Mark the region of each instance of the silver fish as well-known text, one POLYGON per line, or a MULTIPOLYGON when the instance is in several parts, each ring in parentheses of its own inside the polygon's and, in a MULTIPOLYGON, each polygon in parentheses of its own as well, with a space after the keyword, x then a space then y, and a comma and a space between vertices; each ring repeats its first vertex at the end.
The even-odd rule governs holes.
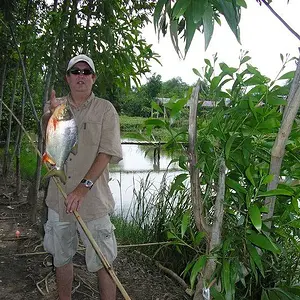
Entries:
POLYGON ((45 152, 43 155, 43 161, 47 161, 52 165, 52 169, 44 177, 57 176, 64 184, 66 181, 66 175, 64 169, 64 165, 70 153, 73 152, 75 155, 77 151, 78 132, 78 128, 75 121, 73 112, 67 103, 63 103, 57 106, 49 120, 47 125, 46 132, 46 141, 45 152))

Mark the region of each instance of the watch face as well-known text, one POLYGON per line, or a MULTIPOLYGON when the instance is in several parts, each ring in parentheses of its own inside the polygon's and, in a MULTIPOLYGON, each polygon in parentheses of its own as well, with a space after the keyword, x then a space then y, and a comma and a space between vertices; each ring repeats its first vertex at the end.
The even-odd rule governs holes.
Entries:
POLYGON ((90 180, 84 179, 80 182, 83 183, 87 188, 91 188, 93 186, 93 182, 90 180))

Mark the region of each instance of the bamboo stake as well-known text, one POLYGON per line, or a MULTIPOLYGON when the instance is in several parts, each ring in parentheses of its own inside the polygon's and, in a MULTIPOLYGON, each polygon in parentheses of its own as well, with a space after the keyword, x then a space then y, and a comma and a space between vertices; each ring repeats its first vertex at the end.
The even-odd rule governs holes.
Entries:
MULTIPOLYGON (((99 257, 102 263, 119 289, 125 300, 131 300, 131 299, 116 275, 114 271, 109 263, 106 258, 101 251, 98 245, 86 225, 77 211, 73 211, 73 213, 83 230, 93 247, 95 251, 99 257)), ((16 121, 24 132, 28 138, 34 149, 39 156, 42 157, 42 155, 35 145, 30 136, 26 130, 18 119, 15 115, 3 101, 3 103, 4 107, 10 112, 16 121)), ((65 200, 66 200, 67 196, 61 185, 60 181, 56 177, 52 177, 59 190, 62 194, 65 200)), ((49 169, 48 164, 44 163, 47 169, 48 171, 49 169)))

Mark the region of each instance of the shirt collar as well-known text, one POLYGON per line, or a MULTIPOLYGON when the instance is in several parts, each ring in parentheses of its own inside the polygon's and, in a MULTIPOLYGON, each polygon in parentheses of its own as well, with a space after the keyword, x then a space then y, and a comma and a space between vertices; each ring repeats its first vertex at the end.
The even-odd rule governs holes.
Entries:
POLYGON ((78 110, 86 108, 95 97, 94 93, 92 92, 91 94, 85 102, 83 102, 80 106, 76 107, 72 104, 74 103, 72 97, 70 93, 68 94, 67 99, 68 103, 70 104, 73 109, 77 109, 78 110))

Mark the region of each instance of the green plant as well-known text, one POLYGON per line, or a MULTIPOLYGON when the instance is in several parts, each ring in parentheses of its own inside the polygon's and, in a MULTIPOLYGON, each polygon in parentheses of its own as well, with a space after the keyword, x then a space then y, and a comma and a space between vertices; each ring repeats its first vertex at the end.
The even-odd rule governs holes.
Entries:
MULTIPOLYGON (((193 249, 194 256, 191 256, 183 274, 188 276, 191 286, 195 286, 195 277, 200 276, 199 284, 204 287, 211 286, 214 297, 224 297, 228 299, 257 299, 261 297, 270 298, 277 293, 288 295, 286 299, 294 292, 293 299, 297 299, 298 290, 295 286, 299 280, 299 271, 287 272, 287 270, 299 270, 299 224, 300 218, 298 205, 299 185, 291 186, 289 182, 299 178, 298 161, 294 154, 299 151, 299 132, 296 126, 293 127, 285 158, 281 170, 282 181, 276 190, 267 190, 267 185, 274 178, 269 173, 271 152, 272 146, 280 125, 282 114, 281 106, 285 105, 290 81, 294 77, 294 72, 285 73, 273 81, 260 73, 256 68, 249 64, 250 57, 244 51, 240 58, 240 65, 236 68, 230 67, 224 63, 218 63, 219 72, 217 74, 217 56, 211 61, 206 59, 203 74, 196 70, 204 88, 200 89, 199 100, 209 99, 213 104, 210 110, 201 110, 197 118, 197 139, 195 145, 198 159, 196 167, 200 173, 200 185, 201 223, 195 225, 195 221, 185 216, 169 232, 169 239, 175 244, 178 251, 183 252, 183 248, 193 249), (266 225, 268 221, 262 218, 266 213, 265 198, 274 195, 277 199, 272 229, 266 225), (226 165, 224 196, 221 202, 222 206, 217 209, 216 204, 220 186, 219 180, 222 160, 226 165), (196 250, 194 246, 195 238, 198 234, 203 234, 199 227, 206 233, 205 249, 196 250), (221 227, 217 230, 213 225, 222 214, 221 227), (219 241, 213 245, 209 244, 215 234, 220 236, 219 241), (218 292, 212 285, 217 281, 221 288, 218 292), (297 259, 290 258, 292 252, 297 259), (277 83, 287 81, 287 85, 277 83), (181 229, 191 227, 185 231, 181 229), (187 235, 181 233, 186 231, 187 235)), ((187 134, 170 126, 172 118, 168 120, 150 120, 146 123, 151 130, 154 126, 167 128, 171 137, 169 147, 182 149, 181 142, 187 142, 187 134)), ((183 155, 177 159, 184 170, 188 168, 188 159, 183 155)), ((173 119, 178 103, 174 102, 167 106, 173 119)), ((283 69, 290 60, 288 56, 283 62, 283 69)), ((193 216, 197 215, 198 211, 193 209, 193 216)))

